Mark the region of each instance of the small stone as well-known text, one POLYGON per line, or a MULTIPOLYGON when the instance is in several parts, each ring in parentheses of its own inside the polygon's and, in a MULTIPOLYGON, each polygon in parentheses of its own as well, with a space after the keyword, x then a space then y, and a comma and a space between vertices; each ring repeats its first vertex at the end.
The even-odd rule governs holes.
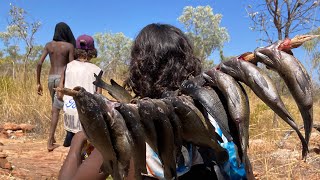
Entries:
POLYGON ((4 169, 6 169, 12 170, 12 167, 10 162, 7 162, 6 164, 5 162, 4 169))
POLYGON ((35 127, 35 126, 28 124, 21 124, 19 125, 21 129, 21 130, 26 131, 32 131, 35 127))
POLYGON ((13 131, 21 129, 20 126, 14 123, 6 123, 3 125, 3 129, 8 130, 12 130, 13 131))
POLYGON ((8 133, 5 131, 1 131, 0 134, 0 138, 8 139, 9 137, 8 133))
POLYGON ((0 154, 0 158, 6 158, 8 155, 4 153, 1 152, 0 154))

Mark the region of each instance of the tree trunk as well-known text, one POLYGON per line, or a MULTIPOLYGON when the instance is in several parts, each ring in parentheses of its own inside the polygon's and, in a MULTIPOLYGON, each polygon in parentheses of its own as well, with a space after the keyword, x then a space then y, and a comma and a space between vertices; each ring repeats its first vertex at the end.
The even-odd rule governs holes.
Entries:
POLYGON ((12 78, 15 79, 15 63, 16 62, 12 61, 12 78))

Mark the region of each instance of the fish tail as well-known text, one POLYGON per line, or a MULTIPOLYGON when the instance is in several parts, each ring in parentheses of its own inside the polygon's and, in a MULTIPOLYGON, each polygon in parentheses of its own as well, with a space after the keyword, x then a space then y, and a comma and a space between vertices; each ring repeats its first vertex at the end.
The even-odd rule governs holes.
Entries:
POLYGON ((302 158, 305 159, 306 159, 306 157, 309 151, 308 149, 308 145, 306 140, 303 136, 299 130, 298 126, 296 124, 291 117, 286 117, 290 120, 286 121, 291 123, 288 124, 296 131, 298 136, 301 141, 302 145, 302 158))
POLYGON ((308 110, 300 110, 304 125, 305 133, 305 139, 307 143, 308 146, 312 130, 313 124, 313 109, 312 107, 308 110))

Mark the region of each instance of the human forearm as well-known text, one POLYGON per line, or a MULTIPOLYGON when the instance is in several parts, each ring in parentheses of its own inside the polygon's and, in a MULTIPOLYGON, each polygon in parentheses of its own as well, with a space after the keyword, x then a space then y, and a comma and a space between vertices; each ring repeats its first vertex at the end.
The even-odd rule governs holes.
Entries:
POLYGON ((36 78, 37 84, 41 84, 40 78, 41 74, 42 64, 38 63, 37 65, 36 74, 36 78))
POLYGON ((81 157, 80 150, 75 150, 71 151, 71 148, 68 154, 62 167, 61 168, 59 175, 59 179, 62 180, 68 180, 72 179, 75 175, 81 163, 81 157))
POLYGON ((81 151, 86 138, 83 132, 78 132, 74 137, 71 144, 69 152, 60 171, 59 175, 59 179, 64 180, 64 179, 68 180, 73 178, 76 174, 79 167, 81 163, 81 151))

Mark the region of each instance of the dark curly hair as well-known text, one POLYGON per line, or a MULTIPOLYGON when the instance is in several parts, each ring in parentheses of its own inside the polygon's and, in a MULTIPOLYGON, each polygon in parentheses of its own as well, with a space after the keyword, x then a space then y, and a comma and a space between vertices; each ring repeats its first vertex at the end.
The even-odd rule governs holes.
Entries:
POLYGON ((193 48, 189 40, 181 30, 171 25, 165 24, 150 24, 142 29, 134 41, 131 51, 131 60, 129 70, 129 76, 125 83, 130 88, 131 88, 136 95, 142 97, 159 98, 163 92, 168 90, 170 91, 178 89, 183 80, 187 79, 191 75, 198 75, 201 71, 201 61, 193 55, 193 48))
POLYGON ((85 59, 89 60, 93 58, 96 58, 97 56, 97 50, 95 49, 89 50, 85 50, 77 48, 75 48, 75 52, 74 55, 75 59, 77 59, 81 57, 82 58, 87 58, 85 59))

